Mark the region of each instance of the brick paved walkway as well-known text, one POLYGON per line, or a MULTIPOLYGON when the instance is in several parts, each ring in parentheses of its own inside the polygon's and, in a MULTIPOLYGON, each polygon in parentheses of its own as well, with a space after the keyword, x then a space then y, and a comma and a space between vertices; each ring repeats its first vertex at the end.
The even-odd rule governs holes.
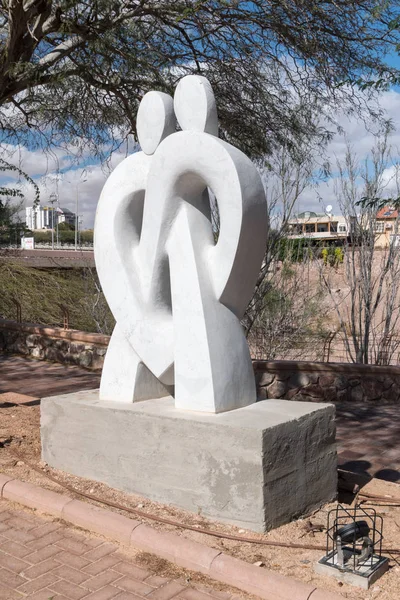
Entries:
POLYGON ((16 511, 10 508, 11 504, 0 500, 0 600, 11 600, 25 598, 33 600, 140 600, 144 598, 154 600, 169 600, 175 598, 181 600, 240 600, 227 592, 221 592, 201 585, 202 591, 189 586, 183 582, 158 575, 140 565, 123 553, 118 545, 105 541, 101 538, 91 537, 58 522, 21 510, 16 511))
POLYGON ((400 407, 393 405, 352 405, 347 403, 336 406, 338 454, 338 462, 340 466, 347 470, 364 474, 389 481, 400 483, 400 407))
POLYGON ((15 392, 35 397, 42 397, 88 389, 94 389, 100 386, 100 372, 91 372, 77 366, 52 363, 16 356, 6 355, 0 355, 0 393, 15 392))

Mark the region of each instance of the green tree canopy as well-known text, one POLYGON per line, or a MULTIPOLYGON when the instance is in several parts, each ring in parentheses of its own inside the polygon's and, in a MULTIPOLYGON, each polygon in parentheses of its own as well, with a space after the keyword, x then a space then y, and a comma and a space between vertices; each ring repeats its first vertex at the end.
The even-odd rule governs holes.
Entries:
POLYGON ((210 80, 217 95, 222 135, 254 157, 267 154, 274 143, 295 145, 298 138, 323 140, 326 133, 312 118, 316 108, 337 101, 350 110, 361 109, 351 84, 360 79, 383 81, 397 74, 383 59, 398 44, 399 1, 373 0, 289 0, 219 0, 0 0, 0 124, 3 142, 35 145, 72 144, 102 156, 134 130, 137 106, 145 91, 156 89, 172 92, 176 80, 186 73, 205 73, 210 80))

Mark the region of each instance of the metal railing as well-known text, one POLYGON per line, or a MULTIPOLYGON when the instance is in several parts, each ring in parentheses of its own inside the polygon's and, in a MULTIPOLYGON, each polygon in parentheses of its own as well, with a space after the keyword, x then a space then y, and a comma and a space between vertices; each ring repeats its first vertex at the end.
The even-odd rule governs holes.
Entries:
MULTIPOLYGON (((56 305, 59 307, 60 320, 56 320, 50 323, 38 323, 38 324, 51 327, 60 327, 66 330, 70 330, 70 316, 69 309, 63 304, 60 303, 56 305)), ((9 319, 10 320, 14 320, 19 323, 23 323, 23 311, 22 306, 18 299, 14 296, 10 298, 13 308, 10 310, 5 311, 5 314, 0 314, 1 318, 9 319)))
MULTIPOLYGON (((351 336, 340 331, 330 331, 316 334, 310 333, 300 336, 296 333, 286 332, 279 336, 274 335, 273 339, 263 330, 255 330, 248 339, 252 358, 260 360, 296 360, 318 362, 332 362, 349 363, 362 362, 357 360, 355 344, 351 336)), ((388 336, 373 336, 370 341, 368 352, 368 364, 400 366, 400 335, 391 334, 388 336)), ((358 337, 355 342, 362 341, 358 337)))
MULTIPOLYGON (((248 341, 252 358, 258 360, 288 360, 318 362, 330 362, 347 363, 362 362, 356 360, 356 351, 354 342, 350 336, 345 334, 341 331, 331 331, 316 333, 299 334, 298 332, 284 332, 279 335, 272 335, 264 329, 255 329, 249 337, 248 341)), ((383 337, 376 336, 371 340, 368 355, 368 364, 389 365, 400 366, 400 335, 390 334, 389 336, 383 337)), ((69 308, 62 303, 57 303, 58 310, 54 314, 52 319, 38 324, 43 326, 60 328, 66 331, 73 329, 81 329, 72 325, 69 308), (56 318, 58 313, 60 318, 56 318)), ((5 314, 1 314, 0 317, 20 323, 24 321, 23 307, 17 297, 12 295, 10 304, 5 314)))
POLYGON ((15 297, 11 297, 11 301, 12 301, 16 309, 16 321, 18 322, 22 322, 22 308, 21 304, 17 298, 15 297))

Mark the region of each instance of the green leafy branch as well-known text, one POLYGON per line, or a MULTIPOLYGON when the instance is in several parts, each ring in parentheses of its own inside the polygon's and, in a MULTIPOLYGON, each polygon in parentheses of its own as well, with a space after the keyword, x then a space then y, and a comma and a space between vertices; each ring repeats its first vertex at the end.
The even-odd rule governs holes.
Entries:
MULTIPOLYGON (((11 171, 18 174, 20 178, 24 179, 25 181, 33 186, 35 194, 33 205, 35 207, 39 204, 40 200, 40 191, 38 186, 32 178, 18 167, 6 161, 2 158, 0 158, 0 172, 11 171)), ((24 196, 23 192, 17 187, 11 188, 4 186, 0 186, 0 196, 16 197, 23 198, 24 196)))
POLYGON ((373 197, 365 196, 355 203, 356 205, 364 209, 372 209, 379 210, 389 205, 394 208, 398 210, 400 209, 400 197, 394 198, 384 198, 384 199, 377 197, 373 197))

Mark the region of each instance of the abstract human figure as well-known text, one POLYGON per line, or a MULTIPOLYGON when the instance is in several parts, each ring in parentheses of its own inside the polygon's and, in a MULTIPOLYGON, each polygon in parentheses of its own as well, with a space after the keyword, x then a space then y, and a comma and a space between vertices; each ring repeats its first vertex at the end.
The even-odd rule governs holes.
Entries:
POLYGON ((130 157, 121 163, 108 179, 99 202, 95 228, 95 257, 101 284, 117 323, 105 361, 100 391, 100 399, 132 402, 173 393, 176 407, 203 412, 221 412, 247 405, 255 401, 255 381, 249 352, 240 321, 252 294, 266 246, 267 222, 266 202, 261 180, 254 165, 242 152, 218 138, 218 122, 214 96, 209 82, 201 76, 187 76, 178 83, 174 99, 174 111, 182 131, 173 133, 175 126, 171 98, 156 92, 145 95, 138 112, 138 136, 144 152, 130 157), (215 195, 220 216, 220 233, 215 244, 211 223, 208 187, 215 195), (162 100, 163 109, 157 113, 154 107, 162 100))
MULTIPOLYGON (((120 306, 120 299, 130 304, 134 306, 136 301, 133 297, 140 284, 135 274, 136 266, 133 262, 133 250, 138 245, 140 237, 147 178, 153 154, 162 140, 176 130, 176 121, 173 108, 173 99, 168 95, 154 90, 145 95, 141 102, 137 116, 137 134, 143 152, 136 152, 121 162, 109 177, 103 190, 96 212, 95 239, 95 254, 97 269, 103 288, 110 304, 114 285, 118 295, 116 313, 124 318, 124 305, 120 306)), ((100 387, 100 398, 104 400, 130 402, 166 396, 172 389, 168 386, 164 387, 145 365, 129 342, 124 329, 124 321, 117 320, 107 351, 104 363, 100 387)), ((169 378, 172 385, 174 378, 169 378)))

